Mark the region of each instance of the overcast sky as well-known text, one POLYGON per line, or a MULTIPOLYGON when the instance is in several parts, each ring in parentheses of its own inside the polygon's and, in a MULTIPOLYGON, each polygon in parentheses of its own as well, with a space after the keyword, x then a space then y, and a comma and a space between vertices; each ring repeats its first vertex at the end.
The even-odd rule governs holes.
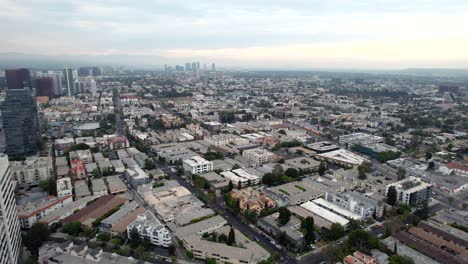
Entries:
POLYGON ((186 58, 195 58, 203 61, 234 66, 317 68, 388 68, 431 67, 468 68, 468 0, 462 0, 295 0, 237 0, 233 1, 219 0, 98 0, 0 0, 0 52, 17 52, 48 55, 150 55, 167 57, 168 62, 181 61, 186 58))

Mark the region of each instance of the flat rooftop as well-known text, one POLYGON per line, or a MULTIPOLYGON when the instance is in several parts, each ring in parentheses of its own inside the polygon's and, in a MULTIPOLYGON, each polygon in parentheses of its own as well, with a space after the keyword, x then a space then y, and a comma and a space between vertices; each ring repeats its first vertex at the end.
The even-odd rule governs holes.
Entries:
POLYGON ((303 208, 315 214, 320 216, 325 219, 333 223, 338 223, 345 227, 346 226, 348 225, 349 221, 343 217, 340 216, 310 201, 299 205, 303 208))

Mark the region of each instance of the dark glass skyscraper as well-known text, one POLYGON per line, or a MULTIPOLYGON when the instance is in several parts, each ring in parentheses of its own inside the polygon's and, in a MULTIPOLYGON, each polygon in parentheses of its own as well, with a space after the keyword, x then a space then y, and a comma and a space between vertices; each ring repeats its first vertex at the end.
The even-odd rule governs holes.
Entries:
POLYGON ((11 156, 25 156, 37 154, 39 146, 39 129, 37 107, 35 99, 31 94, 31 91, 28 87, 23 89, 17 89, 7 90, 5 101, 1 104, 0 108, 2 115, 3 126, 6 146, 5 153, 11 156))
POLYGON ((36 94, 39 96, 48 96, 49 98, 53 98, 54 96, 54 91, 53 82, 54 80, 50 77, 42 77, 34 80, 36 90, 36 94))
POLYGON ((31 84, 31 79, 30 72, 28 69, 22 68, 20 69, 9 69, 5 70, 5 74, 7 83, 7 86, 9 90, 16 89, 22 89, 27 87, 32 89, 31 84))

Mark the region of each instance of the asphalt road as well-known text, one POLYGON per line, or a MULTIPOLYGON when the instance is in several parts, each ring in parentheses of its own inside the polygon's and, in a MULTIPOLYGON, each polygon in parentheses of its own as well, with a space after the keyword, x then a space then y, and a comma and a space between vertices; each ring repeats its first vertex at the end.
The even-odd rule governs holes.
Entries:
MULTIPOLYGON (((263 234, 259 233, 251 227, 250 227, 248 223, 243 223, 239 217, 223 206, 224 201, 223 201, 222 197, 218 197, 213 204, 209 205, 213 210, 224 217, 231 225, 252 239, 256 239, 259 244, 273 255, 274 251, 279 253, 282 260, 281 262, 292 263, 297 263, 297 260, 287 254, 286 250, 282 249, 280 250, 267 239, 263 234)), ((180 176, 172 172, 169 167, 165 165, 159 164, 159 166, 166 174, 171 176, 173 179, 177 180, 180 185, 186 188, 194 194, 198 193, 197 192, 196 188, 193 186, 180 176)), ((307 262, 310 263, 316 263, 314 262, 307 262)))
POLYGON ((116 89, 113 95, 114 111, 116 123, 117 133, 120 136, 126 135, 123 127, 123 122, 120 114, 121 110, 120 93, 116 89))

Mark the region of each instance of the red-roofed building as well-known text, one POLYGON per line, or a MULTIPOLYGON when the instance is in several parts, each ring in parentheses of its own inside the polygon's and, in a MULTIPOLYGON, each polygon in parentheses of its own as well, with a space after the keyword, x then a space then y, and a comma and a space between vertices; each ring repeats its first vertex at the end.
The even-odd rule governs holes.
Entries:
POLYGON ((107 139, 107 145, 108 145, 110 149, 114 150, 119 149, 131 147, 130 146, 128 139, 124 136, 118 136, 116 137, 112 137, 107 139))
POLYGON ((71 173, 73 177, 74 180, 79 180, 83 179, 87 182, 87 178, 86 169, 83 161, 79 159, 75 159, 71 161, 71 173))
POLYGON ((458 175, 458 176, 467 177, 468 177, 468 162, 451 162, 447 164, 447 168, 452 169, 454 173, 458 175))
POLYGON ((370 256, 367 255, 359 251, 357 251, 352 254, 354 255, 349 255, 344 258, 343 263, 348 264, 376 264, 376 260, 370 256))

